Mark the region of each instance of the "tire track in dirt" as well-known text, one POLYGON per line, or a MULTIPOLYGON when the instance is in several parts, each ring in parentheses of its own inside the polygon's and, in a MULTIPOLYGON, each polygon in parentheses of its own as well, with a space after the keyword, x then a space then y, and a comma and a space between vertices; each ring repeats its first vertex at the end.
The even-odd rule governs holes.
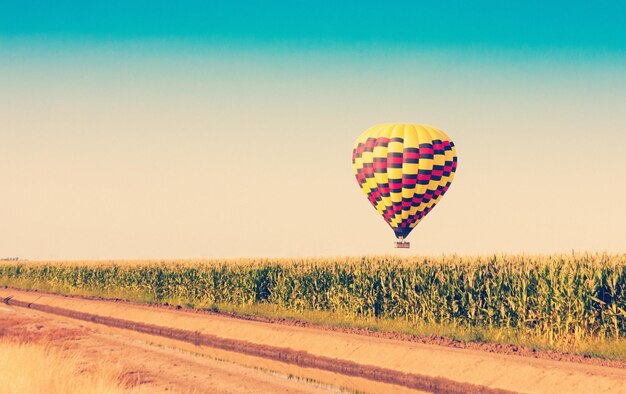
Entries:
POLYGON ((104 325, 172 339, 189 343, 276 361, 292 364, 306 368, 313 368, 355 377, 363 378, 379 382, 398 385, 417 390, 438 393, 512 393, 509 391, 457 382, 445 378, 406 373, 376 366, 364 365, 350 361, 315 355, 303 351, 257 344, 245 341, 223 338, 208 334, 138 322, 86 313, 37 303, 36 300, 26 302, 7 297, 2 300, 8 305, 36 310, 57 315, 104 325))

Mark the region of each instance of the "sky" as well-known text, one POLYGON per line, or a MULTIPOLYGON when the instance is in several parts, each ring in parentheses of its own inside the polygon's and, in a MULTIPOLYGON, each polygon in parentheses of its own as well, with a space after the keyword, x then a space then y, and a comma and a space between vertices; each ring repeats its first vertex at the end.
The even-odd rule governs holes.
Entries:
POLYGON ((0 1, 0 211, 0 256, 33 259, 197 258, 335 256, 373 254, 440 254, 545 253, 579 251, 624 252, 626 213, 626 7, 620 2, 473 2, 337 2, 176 2, 154 1, 70 2, 0 1), (413 247, 406 252, 392 249, 394 234, 365 198, 352 175, 351 152, 357 136, 373 125, 394 122, 431 124, 443 130, 455 141, 459 158, 458 171, 449 192, 408 238, 413 247))

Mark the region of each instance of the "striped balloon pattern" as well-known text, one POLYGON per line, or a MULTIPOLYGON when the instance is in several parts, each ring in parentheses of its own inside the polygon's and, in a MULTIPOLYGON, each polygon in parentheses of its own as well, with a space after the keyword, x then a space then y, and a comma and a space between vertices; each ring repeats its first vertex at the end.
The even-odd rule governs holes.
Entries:
POLYGON ((416 124, 382 124, 368 129, 358 138, 353 149, 352 162, 355 176, 360 187, 370 202, 390 226, 398 239, 404 239, 434 207, 450 187, 457 167, 457 157, 455 145, 445 133, 433 127, 416 124))

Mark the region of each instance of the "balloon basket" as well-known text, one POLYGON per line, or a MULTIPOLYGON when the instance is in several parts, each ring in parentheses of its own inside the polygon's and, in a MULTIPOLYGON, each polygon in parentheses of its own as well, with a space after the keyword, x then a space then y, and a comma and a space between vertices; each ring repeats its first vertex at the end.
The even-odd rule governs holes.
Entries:
POLYGON ((394 242, 394 247, 398 249, 406 249, 410 248, 410 242, 406 242, 406 241, 401 240, 399 241, 394 242))

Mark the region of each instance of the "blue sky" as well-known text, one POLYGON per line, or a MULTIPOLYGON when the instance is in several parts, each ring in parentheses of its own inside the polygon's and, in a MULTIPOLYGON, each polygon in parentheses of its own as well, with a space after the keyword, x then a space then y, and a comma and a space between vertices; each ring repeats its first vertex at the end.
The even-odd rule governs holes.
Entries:
POLYGON ((547 50, 600 51, 623 54, 626 49, 626 5, 620 1, 524 1, 518 2, 496 1, 397 1, 392 3, 359 1, 320 2, 316 1, 114 1, 101 2, 71 1, 0 1, 0 37, 32 37, 77 40, 89 39, 110 40, 177 39, 208 42, 238 41, 250 44, 286 42, 319 46, 394 45, 440 47, 480 47, 547 50))

